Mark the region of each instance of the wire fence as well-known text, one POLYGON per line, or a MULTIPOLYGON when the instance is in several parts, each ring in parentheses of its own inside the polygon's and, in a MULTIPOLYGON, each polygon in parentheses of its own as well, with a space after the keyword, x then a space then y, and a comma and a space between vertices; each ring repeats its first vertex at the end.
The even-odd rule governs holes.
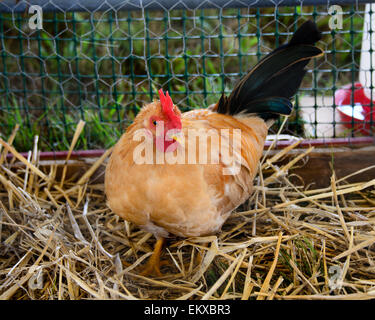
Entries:
MULTIPOLYGON (((314 20, 324 35, 317 45, 325 51, 324 56, 308 64, 308 72, 295 99, 295 109, 283 132, 297 136, 310 138, 355 136, 373 134, 372 80, 368 85, 371 95, 363 111, 353 108, 358 103, 355 89, 360 77, 362 42, 365 18, 373 16, 364 3, 339 0, 343 27, 330 28, 332 2, 320 1, 172 1, 79 1, 24 1, 2 0, 0 5, 0 131, 3 138, 7 137, 16 123, 20 124, 20 131, 14 144, 22 151, 31 149, 33 137, 37 133, 44 150, 62 150, 68 148, 77 122, 82 118, 87 124, 78 145, 81 150, 112 146, 144 104, 157 97, 157 90, 161 87, 170 92, 175 103, 184 111, 207 106, 218 101, 222 92, 230 93, 234 83, 263 56, 289 39, 295 30, 307 19, 314 20), (38 21, 37 11, 29 11, 32 4, 38 4, 43 10, 41 30, 29 21, 38 21), (348 86, 349 101, 333 99, 343 86, 348 86), (345 105, 340 112, 338 107, 340 103, 345 105)), ((368 69, 372 72, 371 54, 368 69)), ((372 53, 372 45, 366 50, 372 53)), ((277 123, 272 131, 279 129, 277 123)))

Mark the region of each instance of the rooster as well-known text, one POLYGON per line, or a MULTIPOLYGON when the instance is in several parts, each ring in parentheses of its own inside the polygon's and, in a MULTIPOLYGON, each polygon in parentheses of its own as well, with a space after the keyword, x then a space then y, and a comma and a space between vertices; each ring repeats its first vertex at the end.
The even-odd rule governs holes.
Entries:
POLYGON ((306 72, 305 67, 312 58, 320 56, 324 52, 313 45, 322 37, 314 22, 306 21, 294 34, 289 43, 282 45, 261 59, 235 86, 229 97, 223 94, 218 102, 206 109, 198 109, 184 113, 174 104, 168 93, 159 92, 160 99, 144 106, 115 146, 106 168, 105 179, 105 189, 108 205, 114 213, 153 234, 157 240, 154 251, 143 273, 160 275, 160 255, 164 240, 171 234, 182 237, 202 236, 217 233, 231 213, 249 198, 252 192, 252 186, 264 145, 268 129, 279 115, 290 115, 293 107, 291 100, 297 91, 306 72), (208 151, 212 158, 203 163, 184 163, 160 161, 155 160, 159 155, 176 157, 181 154, 185 160, 192 154, 188 146, 191 141, 189 133, 192 129, 201 132, 209 131, 218 133, 218 139, 211 137, 211 144, 204 150, 197 148, 193 152, 193 157, 199 158, 202 152, 208 151), (143 141, 136 137, 141 129, 146 132, 143 141), (146 152, 152 161, 140 163, 139 159, 144 159, 146 152), (143 152, 136 152, 142 143, 144 148, 143 152), (240 130, 240 135, 235 134, 235 129, 240 130), (228 133, 224 136, 220 134, 223 130, 228 133), (232 164, 237 163, 236 171, 232 164), (236 159, 229 161, 231 157, 236 159))

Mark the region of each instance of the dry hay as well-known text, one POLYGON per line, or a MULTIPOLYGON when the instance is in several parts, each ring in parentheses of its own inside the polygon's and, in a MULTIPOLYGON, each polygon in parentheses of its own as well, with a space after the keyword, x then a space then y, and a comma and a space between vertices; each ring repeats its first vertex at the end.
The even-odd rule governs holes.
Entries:
MULTIPOLYGON (((375 180, 352 184, 347 183, 345 178, 337 180, 333 173, 331 186, 317 190, 292 183, 288 172, 293 166, 300 165, 312 149, 308 149, 302 154, 293 156, 287 164, 281 166, 279 161, 299 143, 263 159, 253 195, 249 202, 249 210, 234 213, 217 236, 168 240, 162 258, 168 262, 162 267, 163 276, 159 278, 141 276, 141 267, 150 255, 155 241, 153 236, 124 221, 115 215, 106 207, 102 184, 92 174, 104 164, 110 150, 90 165, 83 175, 67 174, 71 161, 56 162, 43 163, 38 160, 37 138, 34 149, 27 160, 11 147, 17 128, 7 142, 1 140, 0 177, 1 186, 0 201, 0 299, 246 299, 369 299, 375 297, 375 207, 375 180), (13 158, 7 162, 7 153, 13 153, 13 158)), ((84 124, 79 123, 70 150, 71 152, 84 124)))

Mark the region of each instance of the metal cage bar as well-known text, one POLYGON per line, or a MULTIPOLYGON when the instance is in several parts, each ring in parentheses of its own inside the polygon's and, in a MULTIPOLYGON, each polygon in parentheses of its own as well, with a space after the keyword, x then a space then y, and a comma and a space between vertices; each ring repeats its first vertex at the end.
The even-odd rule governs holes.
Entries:
POLYGON ((41 0, 5 0, 0 3, 0 12, 25 12, 30 5, 38 5, 42 7, 45 12, 52 11, 68 12, 77 11, 84 11, 93 12, 111 10, 122 10, 126 11, 146 9, 147 10, 167 10, 188 9, 192 10, 210 8, 218 9, 252 7, 267 7, 298 6, 302 5, 306 6, 331 5, 344 5, 370 3, 374 2, 374 0, 318 0, 230 0, 232 1, 224 0, 168 0, 125 0, 108 0, 104 1, 100 0, 61 0, 57 1, 41 0))

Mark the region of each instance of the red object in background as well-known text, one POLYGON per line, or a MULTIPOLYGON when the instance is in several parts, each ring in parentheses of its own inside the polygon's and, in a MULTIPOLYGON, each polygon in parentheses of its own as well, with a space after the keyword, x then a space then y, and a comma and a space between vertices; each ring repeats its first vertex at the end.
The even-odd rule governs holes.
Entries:
POLYGON ((353 124, 355 130, 359 130, 363 135, 369 135, 375 127, 375 101, 373 101, 373 105, 371 109, 371 100, 365 95, 364 90, 360 82, 354 83, 354 93, 352 91, 352 84, 349 84, 336 91, 335 96, 335 103, 342 122, 344 122, 343 125, 349 128, 353 128, 353 124), (370 123, 371 119, 371 114, 373 122, 372 129, 370 123), (352 101, 352 93, 353 93, 354 103, 352 101), (354 104, 354 109, 352 106, 354 104))

